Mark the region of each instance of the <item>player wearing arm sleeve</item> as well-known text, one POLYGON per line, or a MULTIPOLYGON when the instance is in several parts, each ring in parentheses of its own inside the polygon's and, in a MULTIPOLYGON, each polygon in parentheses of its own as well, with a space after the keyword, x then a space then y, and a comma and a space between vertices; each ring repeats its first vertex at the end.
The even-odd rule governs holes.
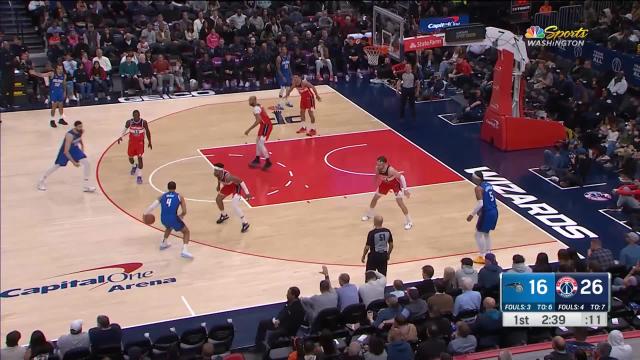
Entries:
POLYGON ((231 206, 235 213, 242 222, 241 232, 244 233, 248 230, 250 225, 247 220, 240 206, 241 195, 244 191, 246 201, 251 199, 251 195, 246 185, 243 180, 230 174, 228 171, 224 170, 224 164, 220 163, 216 163, 214 166, 214 175, 218 181, 217 187, 218 193, 216 199, 216 203, 220 211, 220 216, 216 223, 221 224, 230 218, 229 217, 225 210, 223 200, 230 195, 232 196, 231 202, 231 206))
POLYGON ((479 171, 472 176, 472 181, 477 185, 474 190, 476 200, 476 204, 467 218, 468 222, 472 221, 475 215, 479 215, 477 220, 475 238, 480 254, 473 262, 484 264, 484 255, 491 252, 491 239, 489 234, 490 230, 494 230, 497 224, 498 216, 497 204, 493 187, 489 182, 484 181, 483 173, 479 171))

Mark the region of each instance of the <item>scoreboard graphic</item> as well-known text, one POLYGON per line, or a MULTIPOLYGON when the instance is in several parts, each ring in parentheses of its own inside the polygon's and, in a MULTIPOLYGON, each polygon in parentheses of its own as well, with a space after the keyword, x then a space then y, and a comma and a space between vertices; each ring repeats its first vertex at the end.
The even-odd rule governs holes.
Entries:
POLYGON ((503 326, 518 327, 592 326, 607 326, 607 313, 610 309, 610 293, 611 279, 609 273, 502 273, 501 278, 501 302, 500 307, 503 314, 503 326))

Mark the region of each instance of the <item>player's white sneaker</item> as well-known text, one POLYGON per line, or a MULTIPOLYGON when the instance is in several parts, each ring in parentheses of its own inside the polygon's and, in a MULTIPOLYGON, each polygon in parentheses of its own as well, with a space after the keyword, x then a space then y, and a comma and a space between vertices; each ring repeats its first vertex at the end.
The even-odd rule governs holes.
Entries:
POLYGON ((83 192, 92 193, 96 191, 96 187, 94 186, 84 186, 83 188, 83 192))
POLYGON ((42 191, 46 191, 47 189, 46 185, 44 181, 39 181, 37 187, 38 190, 42 191))
POLYGON ((408 222, 404 225, 404 229, 406 230, 410 230, 413 226, 413 223, 412 222, 408 222))
POLYGON ((172 245, 167 242, 161 242, 160 246, 159 247, 160 250, 164 250, 170 247, 172 245))
POLYGON ((181 257, 189 259, 193 259, 195 257, 192 254, 186 251, 182 251, 181 253, 181 257))
POLYGON ((366 221, 370 220, 371 217, 367 215, 365 215, 361 217, 361 219, 362 221, 366 221))

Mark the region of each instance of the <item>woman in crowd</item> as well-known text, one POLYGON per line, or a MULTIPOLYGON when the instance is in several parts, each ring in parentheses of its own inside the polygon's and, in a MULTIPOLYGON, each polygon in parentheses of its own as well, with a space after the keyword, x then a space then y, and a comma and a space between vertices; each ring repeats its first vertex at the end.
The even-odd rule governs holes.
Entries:
POLYGON ((83 99, 87 99, 91 97, 91 86, 90 79, 85 68, 85 63, 81 61, 78 64, 78 68, 74 72, 74 76, 73 76, 78 93, 78 101, 81 101, 83 99))
POLYGON ((535 265, 533 267, 533 272, 541 273, 544 272, 553 272, 552 269, 551 264, 550 266, 548 256, 545 252, 540 252, 537 256, 535 265))
POLYGON ((54 348, 52 344, 46 340, 46 338, 43 332, 39 330, 36 330, 32 332, 28 347, 23 359, 27 360, 37 358, 48 357, 52 357, 54 352, 54 348))
POLYGON ((90 78, 94 94, 94 101, 99 101, 98 96, 100 92, 107 92, 107 77, 106 73, 98 61, 94 61, 91 69, 91 73, 90 78))

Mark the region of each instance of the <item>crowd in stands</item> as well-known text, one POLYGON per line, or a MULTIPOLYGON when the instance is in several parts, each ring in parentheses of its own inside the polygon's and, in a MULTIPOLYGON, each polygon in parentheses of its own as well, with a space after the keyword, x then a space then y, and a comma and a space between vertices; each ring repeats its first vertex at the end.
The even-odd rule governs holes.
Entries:
MULTIPOLYGON (((503 269, 492 252, 486 255, 484 265, 478 269, 470 258, 462 258, 458 269, 445 267, 442 278, 435 278, 433 266, 424 265, 421 270, 421 281, 407 285, 397 278, 388 288, 386 276, 376 271, 366 271, 364 284, 355 285, 347 273, 339 274, 337 283, 333 283, 327 268, 323 266, 324 279, 319 282, 319 294, 302 296, 300 289, 295 286, 288 288, 284 307, 272 318, 258 322, 253 352, 280 358, 271 352, 285 350, 284 359, 319 359, 354 360, 426 360, 449 359, 455 355, 546 341, 552 341, 552 351, 544 359, 555 360, 610 359, 633 360, 632 346, 625 344, 623 331, 633 328, 635 313, 621 315, 606 328, 542 328, 538 329, 516 328, 503 328, 501 311, 498 306, 500 299, 499 281, 501 272, 529 273, 536 272, 560 272, 565 273, 610 271, 614 276, 612 317, 640 298, 640 236, 632 231, 625 238, 627 244, 617 257, 597 239, 593 239, 587 257, 582 259, 573 248, 558 250, 558 263, 550 264, 548 254, 541 252, 531 267, 522 255, 514 254, 511 262, 503 269), (607 332, 608 342, 593 344, 586 341, 587 336, 607 332)), ((99 351, 116 348, 118 352, 123 343, 122 330, 105 315, 97 317, 97 326, 84 333, 82 320, 71 321, 69 333, 59 337, 54 346, 39 329, 32 333, 27 347, 19 346, 21 334, 15 330, 7 334, 6 347, 2 349, 2 359, 44 359, 56 356, 63 360, 68 352, 74 353, 81 349, 99 351)), ((202 341, 188 359, 212 359, 214 343, 202 341)), ((129 359, 143 359, 149 349, 128 346, 129 359)), ((498 359, 511 359, 511 354, 505 350, 498 359)), ((171 351, 179 357, 179 347, 164 354, 171 358, 171 351)))
MULTIPOLYGON (((121 79, 123 93, 132 92, 155 94, 211 89, 233 91, 271 85, 278 74, 275 58, 282 52, 291 56, 291 65, 293 72, 323 81, 326 74, 330 81, 335 81, 337 72, 345 73, 348 68, 361 74, 368 69, 359 39, 346 38, 350 34, 361 34, 370 30, 371 25, 367 16, 361 15, 358 8, 339 9, 341 2, 321 1, 79 1, 30 1, 28 8, 33 20, 46 40, 48 64, 42 73, 63 62, 68 84, 67 99, 73 101, 95 98, 102 93, 110 97, 116 79, 121 79)), ((34 70, 27 49, 14 42, 11 53, 19 58, 16 66, 27 73, 34 70)), ((31 73, 30 79, 36 98, 46 99, 46 86, 42 80, 31 73)))
MULTIPOLYGON (((161 93, 202 89, 255 89, 272 83, 277 75, 276 57, 283 49, 292 56, 293 71, 321 81, 324 72, 333 81, 339 72, 360 74, 369 71, 362 48, 349 34, 369 32, 371 23, 358 6, 342 12, 337 1, 228 1, 78 1, 69 9, 59 0, 53 8, 45 1, 31 1, 29 7, 33 20, 46 38, 49 67, 61 63, 67 75, 68 100, 77 101, 112 95, 115 77, 121 81, 122 92, 161 93)), ((372 271, 365 273, 365 283, 357 287, 348 274, 340 274, 335 285, 325 267, 318 295, 303 296, 297 287, 288 288, 286 305, 276 317, 258 322, 254 350, 261 352, 292 345, 291 359, 364 359, 368 360, 447 359, 452 355, 549 340, 554 348, 547 359, 633 359, 630 346, 625 344, 622 331, 631 328, 630 318, 609 329, 608 342, 593 345, 579 340, 599 330, 577 328, 562 332, 503 329, 499 303, 499 275, 505 270, 490 252, 479 270, 470 258, 463 258, 459 269, 445 268, 442 278, 435 279, 434 268, 426 264, 422 269, 422 281, 409 287, 397 278, 389 292, 385 275, 372 271), (328 317, 338 314, 346 321, 338 328, 324 329, 328 317)), ((544 152, 543 174, 562 186, 585 186, 595 166, 618 172, 622 183, 614 192, 613 207, 630 214, 633 230, 640 230, 640 95, 628 85, 624 73, 596 74, 589 59, 579 59, 573 64, 542 49, 530 49, 530 62, 523 73, 527 83, 527 107, 534 110, 529 115, 563 121, 570 134, 569 139, 544 152)), ((492 67, 496 59, 496 50, 485 46, 439 48, 408 56, 407 61, 422 83, 422 99, 440 99, 448 87, 461 90, 468 104, 458 116, 458 121, 480 121, 491 96, 492 67)), ((640 297, 640 236, 632 231, 624 238, 627 244, 617 257, 597 239, 592 240, 585 260, 572 248, 558 251, 558 264, 550 264, 548 254, 541 252, 531 267, 522 255, 514 254, 508 272, 611 272, 614 276, 613 294, 625 308, 640 297)), ((46 354, 62 357, 74 347, 92 348, 122 343, 122 331, 105 316, 99 316, 96 327, 83 333, 81 320, 70 323, 70 333, 60 337, 54 347, 40 330, 32 332, 28 348, 19 347, 20 332, 8 333, 2 359, 31 359, 46 354)), ((591 40, 617 51, 636 52, 639 38, 640 2, 621 2, 597 15, 591 1, 584 2, 583 24, 590 29, 591 40)), ((17 67, 27 73, 34 70, 27 50, 18 39, 2 43, 2 48, 19 58, 17 67)), ((450 14, 449 6, 420 6, 413 18, 450 14)), ((378 77, 392 79, 398 76, 387 57, 374 70, 378 77)), ((40 78, 32 77, 34 94, 44 99, 46 92, 40 78)), ((199 358, 211 358, 213 345, 205 345, 199 358)), ((553 5, 545 1, 540 12, 553 11, 553 5)), ((408 36, 417 29, 415 20, 408 25, 408 36)), ((499 358, 511 359, 506 351, 499 358)))
MULTIPOLYGON (((552 340, 553 351, 544 359, 587 359, 609 359, 632 360, 631 346, 625 344, 621 330, 630 329, 629 318, 615 322, 608 329, 608 342, 594 345, 584 341, 588 335, 602 332, 604 329, 578 328, 562 331, 555 329, 545 329, 534 331, 502 327, 501 313, 498 307, 500 274, 504 271, 519 273, 544 272, 561 272, 565 273, 610 271, 614 276, 613 297, 625 305, 640 298, 640 246, 638 233, 630 232, 625 239, 628 244, 617 257, 597 239, 593 239, 587 257, 582 259, 573 248, 558 250, 558 263, 550 265, 548 253, 539 253, 533 266, 526 265, 527 261, 522 255, 515 254, 506 271, 498 263, 494 254, 487 253, 483 267, 476 269, 471 258, 463 258, 459 269, 445 268, 442 278, 435 279, 433 266, 425 265, 422 269, 422 281, 408 286, 400 280, 394 280, 390 288, 385 289, 387 280, 383 274, 373 271, 365 272, 365 283, 358 287, 352 283, 349 274, 339 274, 337 287, 333 288, 327 268, 323 268, 324 279, 320 283, 320 294, 307 297, 301 296, 299 287, 288 288, 286 305, 276 318, 261 321, 256 337, 256 350, 261 351, 272 348, 288 344, 293 336, 294 359, 302 359, 301 355, 313 355, 317 358, 342 359, 447 359, 455 355, 496 348, 552 340), (337 313, 341 313, 350 332, 346 337, 340 329, 321 328, 337 313), (367 318, 357 318, 362 311, 368 309, 367 318), (300 338, 295 337, 309 332, 313 335, 300 338)), ((505 353, 500 358, 511 358, 505 353)))

